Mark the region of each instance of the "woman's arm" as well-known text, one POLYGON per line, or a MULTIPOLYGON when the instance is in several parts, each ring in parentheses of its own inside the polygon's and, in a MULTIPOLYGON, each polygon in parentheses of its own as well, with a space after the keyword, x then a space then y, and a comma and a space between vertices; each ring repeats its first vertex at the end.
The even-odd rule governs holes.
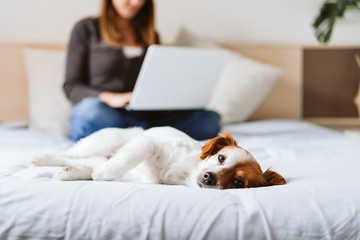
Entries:
POLYGON ((88 78, 88 66, 89 42, 90 34, 87 28, 87 25, 89 22, 88 18, 77 23, 72 30, 67 53, 66 67, 65 82, 63 86, 66 95, 73 103, 77 103, 86 97, 95 97, 99 94, 100 90, 94 88, 89 85, 88 78))

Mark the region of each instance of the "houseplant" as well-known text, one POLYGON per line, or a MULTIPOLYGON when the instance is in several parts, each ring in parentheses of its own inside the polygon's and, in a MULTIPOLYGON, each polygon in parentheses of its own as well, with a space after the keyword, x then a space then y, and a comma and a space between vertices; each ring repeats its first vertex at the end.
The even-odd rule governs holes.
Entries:
POLYGON ((313 23, 313 26, 315 30, 315 35, 319 42, 326 43, 330 40, 331 35, 336 22, 337 18, 342 18, 346 10, 351 9, 355 9, 360 10, 360 0, 325 0, 320 10, 319 14, 313 23))

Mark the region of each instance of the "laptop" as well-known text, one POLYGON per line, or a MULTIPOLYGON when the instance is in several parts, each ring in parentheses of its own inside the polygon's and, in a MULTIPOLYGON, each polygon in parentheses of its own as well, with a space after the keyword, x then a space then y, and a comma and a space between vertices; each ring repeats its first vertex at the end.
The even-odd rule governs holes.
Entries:
POLYGON ((130 102, 126 106, 127 110, 147 111, 156 110, 183 110, 200 109, 205 107, 209 101, 229 54, 227 50, 213 49, 208 49, 172 46, 151 45, 148 49, 137 79, 130 102))

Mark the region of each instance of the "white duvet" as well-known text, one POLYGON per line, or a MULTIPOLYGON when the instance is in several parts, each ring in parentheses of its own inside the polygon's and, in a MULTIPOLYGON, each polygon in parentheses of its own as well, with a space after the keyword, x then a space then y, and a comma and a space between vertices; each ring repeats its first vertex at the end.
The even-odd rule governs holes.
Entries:
POLYGON ((265 171, 269 166, 287 179, 287 185, 248 189, 219 190, 207 189, 194 189, 183 186, 174 186, 133 183, 80 181, 70 182, 63 182, 51 179, 60 167, 29 167, 30 158, 35 154, 56 151, 70 147, 72 142, 62 137, 25 129, 12 129, 0 127, 0 239, 245 239, 360 239, 360 142, 346 138, 340 133, 299 121, 269 121, 271 120, 238 124, 224 127, 237 139, 239 144, 253 154, 265 171))

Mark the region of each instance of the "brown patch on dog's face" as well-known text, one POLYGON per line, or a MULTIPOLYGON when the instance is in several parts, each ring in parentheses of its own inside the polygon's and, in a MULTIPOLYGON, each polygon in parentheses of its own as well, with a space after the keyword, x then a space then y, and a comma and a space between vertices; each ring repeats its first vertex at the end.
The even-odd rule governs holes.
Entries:
POLYGON ((262 186, 266 185, 266 181, 263 176, 260 166, 256 162, 252 161, 247 161, 245 162, 241 162, 230 168, 223 169, 219 173, 219 184, 221 189, 241 188, 245 188, 262 186))
POLYGON ((206 142, 202 148, 202 153, 200 157, 201 160, 203 160, 210 156, 214 155, 215 154, 223 148, 227 146, 234 146, 238 147, 237 143, 233 138, 230 133, 226 132, 224 132, 217 137, 209 140, 206 142))
POLYGON ((285 179, 279 174, 268 169, 264 174, 259 165, 256 161, 246 161, 248 162, 238 163, 233 167, 224 169, 219 172, 219 185, 220 189, 245 188, 261 187, 275 185, 281 185, 286 183, 285 179))

